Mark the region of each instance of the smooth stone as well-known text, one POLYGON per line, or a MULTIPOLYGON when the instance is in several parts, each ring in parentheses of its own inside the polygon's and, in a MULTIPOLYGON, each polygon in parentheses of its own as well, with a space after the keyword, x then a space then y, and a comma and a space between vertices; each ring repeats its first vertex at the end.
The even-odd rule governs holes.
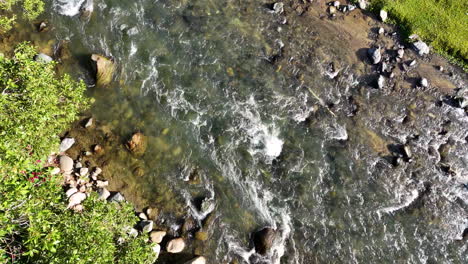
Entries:
POLYGON ((50 172, 52 176, 53 175, 56 175, 60 173, 61 169, 57 167, 55 168, 50 172))
POLYGON ((74 187, 71 188, 66 191, 66 196, 69 197, 70 197, 74 194, 78 192, 78 189, 74 187))
POLYGON ((151 232, 153 228, 154 224, 155 223, 151 220, 148 221, 144 220, 145 221, 141 221, 140 224, 142 227, 142 232, 147 233, 151 232))
POLYGON ((75 139, 73 138, 64 138, 61 142, 59 149, 60 152, 64 152, 71 148, 75 142, 75 139))
POLYGON ((381 60, 381 51, 380 47, 376 48, 372 48, 368 49, 368 54, 371 59, 373 64, 378 64, 381 60))
POLYGON ((81 168, 80 171, 80 176, 84 176, 88 174, 89 170, 88 168, 81 168))
POLYGON ((202 256, 198 256, 200 257, 197 257, 185 263, 186 264, 206 264, 206 258, 202 256))
POLYGON ((72 195, 71 195, 69 199, 69 203, 67 208, 71 208, 79 204, 87 198, 86 194, 82 192, 77 192, 72 195))
POLYGON ((106 188, 100 188, 98 191, 98 199, 103 200, 107 200, 111 194, 110 193, 106 188))
POLYGON ((368 4, 366 0, 359 0, 358 3, 359 8, 364 10, 366 9, 368 4))
POLYGON ((161 243, 161 242, 165 236, 166 234, 166 232, 164 231, 152 231, 150 235, 151 241, 155 243, 161 243))
POLYGON ((334 7, 339 7, 340 6, 340 2, 338 1, 334 1, 333 4, 334 7))
POLYGON ((148 218, 145 213, 141 212, 142 213, 139 213, 138 217, 142 220, 148 220, 148 218))
POLYGON ((425 78, 421 78, 420 83, 421 86, 427 88, 429 85, 428 80, 425 78))
POLYGON ((109 198, 109 202, 121 202, 125 201, 125 199, 123 195, 119 192, 117 193, 116 193, 112 196, 109 198))
POLYGON ((138 235, 138 230, 134 229, 136 228, 132 228, 126 233, 131 237, 136 238, 138 235))
POLYGON ((45 63, 49 63, 53 61, 52 57, 49 56, 43 53, 40 53, 34 57, 34 60, 38 62, 45 63))
POLYGON ((73 159, 70 158, 70 157, 63 155, 65 156, 60 156, 60 169, 65 172, 69 172, 73 170, 73 163, 74 165, 73 159))
POLYGON ((388 16, 388 15, 387 11, 383 10, 381 10, 379 14, 382 21, 385 22, 387 20, 388 16))
POLYGON ((172 239, 167 245, 167 252, 172 253, 179 253, 183 251, 185 247, 185 242, 183 238, 175 238, 177 239, 172 239))
POLYGON ((415 49, 421 56, 427 54, 429 54, 430 50, 429 46, 424 42, 422 41, 418 41, 414 43, 413 44, 413 45, 415 49))

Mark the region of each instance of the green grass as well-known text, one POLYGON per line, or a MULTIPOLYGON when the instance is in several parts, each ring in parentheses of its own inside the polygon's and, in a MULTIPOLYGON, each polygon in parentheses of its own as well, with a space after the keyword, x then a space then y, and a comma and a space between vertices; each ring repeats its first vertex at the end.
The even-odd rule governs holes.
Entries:
POLYGON ((447 56, 454 61, 459 63, 466 70, 468 66, 468 0, 370 0, 371 4, 371 10, 378 12, 383 8, 389 13, 390 21, 400 27, 404 35, 417 34, 432 46, 436 52, 447 56))

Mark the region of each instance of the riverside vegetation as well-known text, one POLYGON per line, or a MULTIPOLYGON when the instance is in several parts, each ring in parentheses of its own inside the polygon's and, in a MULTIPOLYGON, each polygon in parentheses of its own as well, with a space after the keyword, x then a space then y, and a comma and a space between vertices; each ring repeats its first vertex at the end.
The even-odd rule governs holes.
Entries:
MULTIPOLYGON (((58 148, 59 139, 57 135, 67 128, 89 104, 89 100, 84 94, 86 87, 84 83, 73 81, 69 75, 60 76, 56 75, 54 62, 47 63, 43 61, 34 59, 37 53, 31 45, 24 43, 18 46, 10 59, 0 53, 0 219, 0 263, 153 263, 157 255, 143 236, 134 238, 127 234, 128 228, 137 224, 138 220, 130 203, 110 203, 99 200, 94 192, 83 204, 84 210, 79 214, 67 209, 66 197, 61 184, 64 180, 51 172, 49 154, 58 148)), ((36 17, 43 9, 43 3, 39 1, 25 1, 7 0, 0 3, 1 13, 11 9, 15 3, 24 9, 23 16, 30 19, 36 17)), ((15 16, 2 16, 0 24, 2 30, 8 30, 14 22, 15 16)))

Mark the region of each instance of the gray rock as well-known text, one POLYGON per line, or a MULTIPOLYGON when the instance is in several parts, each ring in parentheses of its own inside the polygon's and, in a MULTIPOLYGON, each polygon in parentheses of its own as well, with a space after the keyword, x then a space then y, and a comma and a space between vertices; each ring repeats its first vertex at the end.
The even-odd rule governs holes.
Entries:
POLYGON ((387 11, 383 10, 382 11, 381 9, 379 14, 382 21, 385 22, 387 20, 388 16, 388 15, 387 11))
POLYGON ((427 54, 429 54, 430 50, 429 46, 424 42, 422 41, 418 41, 414 43, 413 44, 413 45, 415 49, 421 56, 427 54))
POLYGON ((73 138, 64 138, 61 142, 59 149, 60 152, 64 152, 71 148, 75 142, 75 139, 73 138))
POLYGON ((206 264, 206 258, 202 256, 198 256, 200 257, 197 257, 185 263, 186 264, 206 264))
POLYGON ((377 82, 379 90, 380 89, 381 89, 385 87, 385 77, 382 75, 380 75, 377 82))
POLYGON ((354 5, 349 4, 348 6, 347 6, 349 11, 351 11, 355 10, 356 6, 354 5))
POLYGON ((273 5, 273 9, 275 13, 280 14, 284 12, 284 4, 281 2, 277 2, 279 3, 276 3, 273 5))
POLYGON ((179 253, 183 251, 185 247, 185 241, 181 238, 175 238, 177 239, 173 239, 168 243, 166 248, 167 252, 172 253, 179 253))
POLYGON ((60 169, 66 173, 70 173, 73 169, 73 163, 74 165, 73 159, 70 158, 70 157, 63 155, 64 156, 60 156, 60 169))
POLYGON ((380 47, 376 48, 372 48, 368 50, 368 54, 370 58, 371 59, 373 64, 378 64, 381 60, 381 51, 380 47))
POLYGON ((364 10, 366 9, 368 4, 366 0, 359 0, 358 3, 359 8, 364 10))
POLYGON ((155 223, 151 220, 143 220, 145 221, 141 221, 140 224, 142 228, 142 232, 144 233, 148 233, 152 231, 154 224, 155 223))
POLYGON ((34 57, 34 60, 38 62, 45 63, 49 63, 53 61, 53 59, 49 56, 43 53, 40 53, 34 57))
POLYGON ((98 198, 101 200, 107 200, 110 196, 111 195, 109 191, 105 188, 100 188, 98 191, 98 198))
POLYGON ((120 192, 116 193, 109 198, 108 201, 111 202, 121 202, 125 201, 125 200, 124 196, 120 193, 118 193, 120 192))

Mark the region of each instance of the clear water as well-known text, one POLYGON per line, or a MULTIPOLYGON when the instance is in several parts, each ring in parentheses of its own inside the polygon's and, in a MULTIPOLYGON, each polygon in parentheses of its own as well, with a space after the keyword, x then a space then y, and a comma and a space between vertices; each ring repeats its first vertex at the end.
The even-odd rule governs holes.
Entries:
MULTIPOLYGON (((226 263, 235 259, 245 263, 468 263, 467 243, 458 241, 468 226, 466 175, 468 156, 467 131, 468 119, 463 110, 446 104, 437 105, 438 94, 418 92, 395 95, 365 87, 350 67, 344 68, 337 79, 331 80, 323 70, 328 62, 320 61, 319 51, 335 58, 348 51, 316 25, 291 21, 284 25, 284 16, 275 13, 261 1, 161 0, 94 0, 94 14, 88 19, 81 19, 78 13, 85 0, 49 0, 48 16, 57 39, 70 41, 70 48, 75 58, 84 58, 93 52, 111 56, 119 67, 115 83, 109 88, 91 88, 90 92, 97 100, 91 112, 97 119, 108 125, 114 133, 124 137, 139 129, 148 137, 148 151, 139 159, 119 153, 114 159, 130 167, 136 164, 146 172, 142 177, 116 171, 114 177, 120 177, 132 187, 126 192, 135 192, 150 205, 162 208, 166 224, 189 213, 201 219, 206 215, 195 208, 193 201, 200 197, 214 197, 216 219, 210 240, 201 247, 211 263, 226 263), (249 233, 268 224, 281 230, 282 239, 268 257, 256 256, 249 245, 249 233), (408 143, 412 149, 413 161, 392 166, 387 148, 390 143, 408 143), (201 179, 201 184, 188 184, 187 179, 196 167, 201 179), (275 64, 274 55, 282 55, 285 49, 288 57, 283 64, 275 64), (441 168, 441 164, 449 163, 458 173, 448 174, 441 168), (356 103, 361 107, 355 116, 350 116, 349 111, 356 103), (322 106, 320 101, 333 105, 333 115, 322 106), (447 120, 451 122, 447 133, 440 133, 447 120), (447 150, 441 158, 437 150, 448 145, 447 150), (303 32, 320 32, 312 38, 303 32)), ((87 79, 87 71, 81 68, 76 75, 87 79)), ((181 228, 176 224, 172 224, 175 234, 181 228)))

